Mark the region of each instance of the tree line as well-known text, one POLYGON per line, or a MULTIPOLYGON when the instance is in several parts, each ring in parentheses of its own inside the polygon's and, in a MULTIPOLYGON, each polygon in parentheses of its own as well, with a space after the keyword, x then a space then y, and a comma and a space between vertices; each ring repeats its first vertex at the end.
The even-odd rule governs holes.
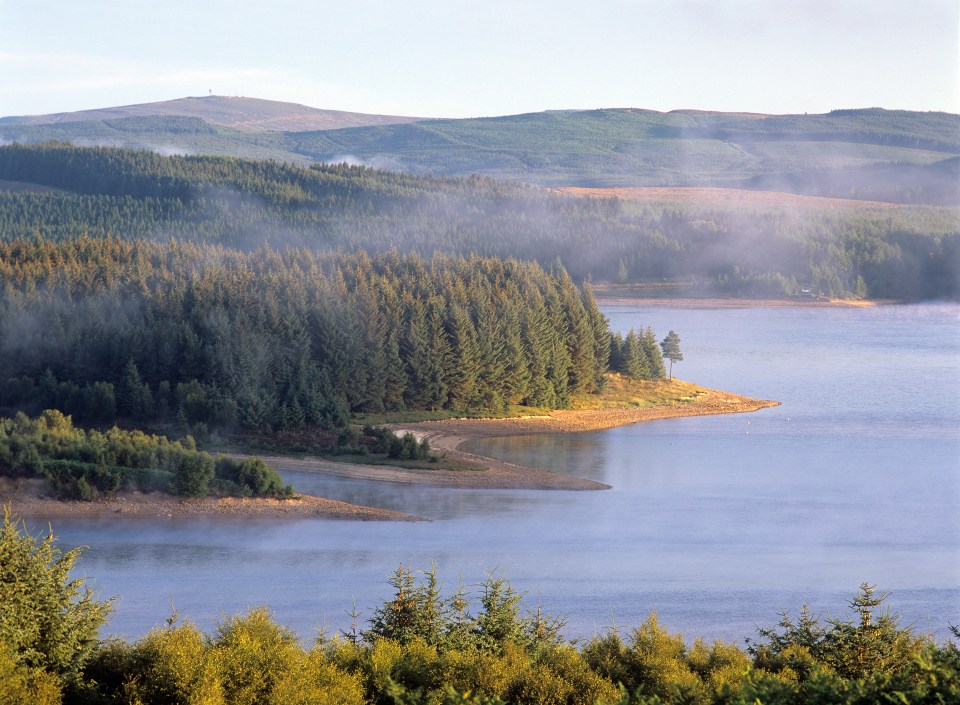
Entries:
POLYGON ((86 430, 74 426, 71 418, 56 410, 47 410, 33 419, 21 413, 12 418, 0 418, 0 476, 45 479, 56 498, 90 501, 99 497, 111 497, 122 490, 160 491, 192 498, 201 498, 210 495, 225 496, 286 497, 292 495, 292 487, 283 484, 278 472, 258 458, 239 460, 224 456, 214 457, 197 449, 192 437, 188 436, 182 441, 170 441, 165 437, 113 427, 103 432, 94 429, 86 430))
POLYGON ((653 614, 641 625, 624 633, 614 627, 577 648, 561 637, 563 621, 536 610, 524 614, 522 597, 502 575, 490 574, 474 593, 462 586, 446 596, 435 570, 416 572, 400 566, 389 580, 393 594, 365 620, 354 611, 354 625, 337 635, 322 634, 306 646, 263 607, 223 618, 209 635, 177 614, 136 641, 97 638, 114 605, 96 598, 82 580, 68 577, 81 551, 60 552, 52 536, 33 536, 6 511, 0 535, 0 661, 0 691, 8 705, 164 705, 183 702, 235 705, 252 703, 294 705, 299 703, 437 705, 689 705, 790 705, 813 702, 864 705, 880 702, 951 703, 960 700, 960 650, 954 642, 939 643, 900 624, 897 616, 881 609, 886 596, 865 582, 849 604, 852 617, 823 619, 803 608, 795 620, 786 612, 777 626, 758 629, 758 637, 744 649, 727 642, 686 641, 682 635, 670 633, 653 614))
POLYGON ((43 185, 48 190, 0 191, 0 238, 36 237, 62 239, 83 236, 167 240, 173 238, 254 250, 266 242, 278 249, 293 247, 322 251, 412 252, 491 256, 536 261, 549 268, 559 257, 575 280, 616 281, 684 280, 696 283, 705 291, 752 296, 794 296, 806 289, 826 295, 910 299, 960 297, 960 234, 956 207, 808 208, 628 201, 561 196, 539 188, 478 177, 456 178, 417 176, 342 164, 309 167, 222 157, 163 156, 149 152, 115 148, 84 148, 55 143, 40 145, 10 145, 0 148, 0 180, 43 185))
POLYGON ((608 324, 587 288, 581 289, 560 265, 548 272, 536 264, 489 258, 403 255, 327 254, 295 249, 244 252, 198 243, 134 241, 83 237, 62 242, 26 238, 0 244, 0 407, 34 414, 56 408, 87 424, 175 422, 185 429, 237 428, 258 433, 312 426, 333 430, 344 427, 351 413, 402 409, 501 410, 512 404, 554 409, 568 405, 572 395, 592 392, 604 383, 612 345, 608 324))

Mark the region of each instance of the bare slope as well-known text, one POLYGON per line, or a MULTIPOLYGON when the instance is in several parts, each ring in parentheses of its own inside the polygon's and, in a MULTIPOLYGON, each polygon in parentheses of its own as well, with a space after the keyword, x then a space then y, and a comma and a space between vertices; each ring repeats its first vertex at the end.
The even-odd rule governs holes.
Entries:
POLYGON ((217 96, 200 97, 187 97, 168 101, 44 115, 0 118, 0 124, 15 125, 37 125, 122 119, 133 117, 166 116, 197 117, 209 123, 252 131, 318 131, 365 126, 376 126, 412 122, 423 118, 367 114, 314 108, 299 104, 243 97, 217 96))
POLYGON ((826 208, 832 207, 861 209, 866 208, 896 208, 901 206, 895 203, 816 196, 800 195, 774 191, 758 191, 745 189, 695 187, 556 187, 549 190, 565 195, 582 197, 613 198, 658 203, 695 203, 712 206, 753 207, 775 207, 826 208))

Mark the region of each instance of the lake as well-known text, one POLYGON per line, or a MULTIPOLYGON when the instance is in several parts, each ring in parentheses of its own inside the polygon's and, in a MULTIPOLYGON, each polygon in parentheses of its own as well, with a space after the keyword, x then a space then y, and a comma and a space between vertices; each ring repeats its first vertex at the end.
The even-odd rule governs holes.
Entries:
POLYGON ((960 620, 960 304, 867 307, 703 309, 604 305, 614 330, 651 326, 659 338, 677 330, 685 359, 674 366, 674 375, 706 386, 782 402, 782 406, 747 414, 665 420, 598 432, 490 439, 471 445, 472 451, 594 479, 614 486, 603 492, 455 490, 373 483, 289 471, 284 477, 301 491, 418 514, 434 520, 418 524, 272 519, 57 519, 53 527, 63 546, 88 545, 77 571, 93 577, 102 596, 120 596, 107 632, 138 638, 176 609, 209 630, 220 616, 265 603, 304 637, 348 627, 353 603, 365 618, 391 593, 385 579, 400 563, 423 569, 435 565, 449 595, 460 581, 473 587, 488 573, 500 570, 533 608, 538 598, 546 611, 567 616, 566 637, 587 638, 609 627, 634 628, 653 610, 670 631, 739 642, 807 602, 816 613, 847 618, 847 604, 864 580, 891 592, 887 605, 915 628, 945 637, 947 624, 960 620))

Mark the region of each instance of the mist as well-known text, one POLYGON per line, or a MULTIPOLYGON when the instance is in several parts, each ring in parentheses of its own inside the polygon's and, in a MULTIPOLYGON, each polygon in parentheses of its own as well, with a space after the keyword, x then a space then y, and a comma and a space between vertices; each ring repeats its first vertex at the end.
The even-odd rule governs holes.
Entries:
MULTIPOLYGON (((956 208, 793 196, 746 190, 654 188, 582 190, 579 195, 558 194, 539 187, 478 177, 459 179, 426 177, 350 164, 353 158, 343 154, 341 163, 308 168, 251 162, 222 163, 215 158, 171 156, 146 161, 135 151, 90 152, 59 148, 8 146, 0 150, 0 179, 23 180, 88 193, 93 199, 65 194, 4 199, 7 238, 45 232, 61 237, 89 235, 210 242, 251 252, 265 244, 278 249, 389 251, 491 256, 536 261, 550 270, 559 262, 575 280, 617 284, 674 281, 694 295, 798 296, 804 290, 834 298, 853 294, 905 299, 957 298, 960 287, 957 247, 960 225, 956 208), (114 179, 98 193, 107 159, 128 160, 126 181, 114 179), (36 165, 11 158, 20 153, 36 156, 36 165)), ((955 160, 922 168, 931 182, 918 181, 913 193, 931 195, 935 186, 947 193, 954 181, 933 178, 957 168, 955 160)), ((878 177, 869 188, 879 191, 890 181, 888 170, 863 170, 878 177)), ((829 191, 840 174, 819 182, 808 180, 809 190, 829 191)))

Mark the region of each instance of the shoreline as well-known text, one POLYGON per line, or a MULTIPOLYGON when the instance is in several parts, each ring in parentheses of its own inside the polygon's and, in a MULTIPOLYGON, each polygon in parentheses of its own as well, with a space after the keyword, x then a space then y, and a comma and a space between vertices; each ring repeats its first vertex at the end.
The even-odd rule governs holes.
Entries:
POLYGON ((0 503, 10 506, 13 513, 19 517, 42 518, 84 517, 89 518, 181 518, 186 517, 207 518, 211 517, 276 518, 292 519, 315 518, 369 521, 426 521, 422 517, 379 508, 360 505, 309 495, 296 495, 289 499, 261 498, 217 498, 189 499, 157 492, 144 493, 136 491, 118 493, 115 497, 98 499, 90 502, 61 500, 46 496, 47 489, 44 480, 0 478, 0 503))
POLYGON ((781 405, 778 401, 756 399, 720 390, 696 387, 702 394, 688 401, 644 407, 618 407, 577 410, 564 409, 551 411, 548 415, 513 418, 466 419, 452 419, 404 424, 393 424, 388 426, 397 433, 434 431, 434 436, 427 435, 432 445, 435 437, 442 449, 455 450, 462 444, 480 438, 547 433, 574 433, 604 430, 637 423, 687 417, 751 412, 781 405), (441 425, 451 430, 436 429, 441 425))
POLYGON ((632 304, 644 306, 655 306, 702 309, 731 308, 868 308, 898 303, 893 300, 857 300, 835 299, 822 300, 808 299, 752 299, 730 298, 669 298, 614 296, 607 296, 599 291, 594 291, 597 304, 632 304))
MULTIPOLYGON (((461 450, 462 445, 481 438, 549 433, 575 433, 602 430, 638 423, 686 417, 751 412, 781 404, 775 401, 761 400, 718 390, 698 388, 702 393, 688 401, 653 406, 553 411, 549 415, 515 418, 461 419, 390 424, 386 426, 399 435, 412 432, 418 439, 427 438, 432 448, 451 458, 480 465, 484 470, 441 470, 409 469, 386 465, 345 463, 314 456, 302 457, 271 455, 257 455, 278 470, 316 472, 353 479, 467 489, 505 489, 591 491, 610 489, 609 485, 540 468, 518 465, 461 450)), ((34 518, 57 517, 255 517, 344 519, 370 521, 425 521, 423 517, 308 495, 283 500, 260 498, 210 498, 194 500, 158 493, 125 492, 113 498, 86 502, 57 500, 46 496, 44 481, 0 479, 0 502, 11 505, 16 515, 34 518)))
POLYGON ((540 468, 519 465, 461 450, 464 444, 481 438, 548 433, 571 433, 597 431, 636 423, 685 417, 749 412, 780 405, 777 401, 761 400, 712 389, 698 388, 704 393, 688 402, 646 407, 609 408, 590 410, 556 410, 545 416, 514 418, 460 419, 388 424, 389 428, 399 435, 412 432, 418 439, 426 438, 434 449, 453 459, 478 464, 487 469, 482 471, 405 469, 393 466, 346 463, 315 457, 259 456, 279 470, 283 469, 331 474, 352 479, 418 484, 465 489, 515 489, 592 491, 610 489, 609 485, 540 468))

